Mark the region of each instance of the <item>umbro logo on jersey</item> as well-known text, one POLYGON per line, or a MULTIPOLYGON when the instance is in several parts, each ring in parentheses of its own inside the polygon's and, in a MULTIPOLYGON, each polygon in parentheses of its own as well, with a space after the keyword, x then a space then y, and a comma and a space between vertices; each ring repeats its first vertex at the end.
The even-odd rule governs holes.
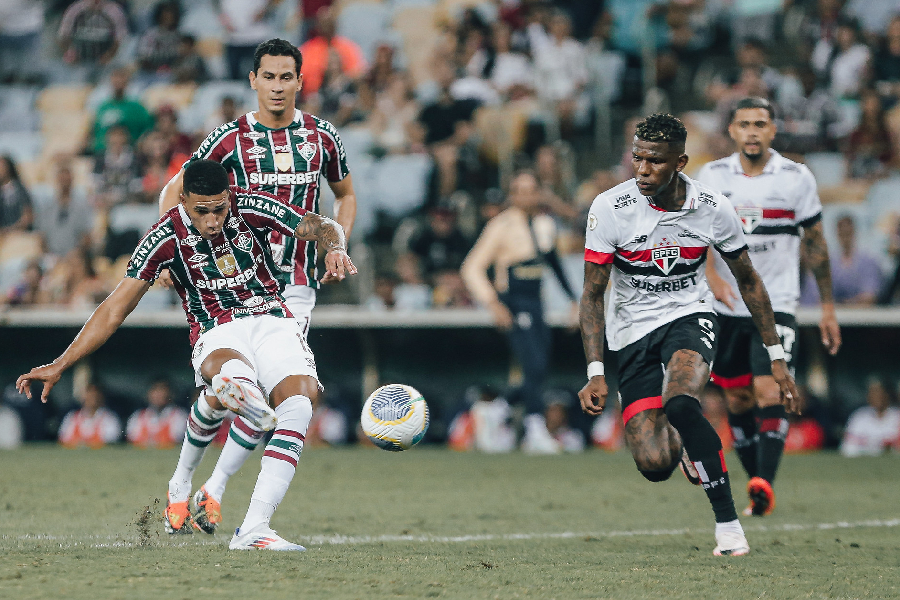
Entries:
POLYGON ((297 149, 299 153, 304 159, 304 160, 308 161, 314 156, 316 152, 316 148, 314 144, 308 142, 303 144, 297 144, 297 149))
POLYGON ((266 137, 266 133, 253 131, 254 132, 246 132, 242 134, 244 138, 250 139, 256 141, 254 140, 262 139, 266 137))
POLYGON ((263 147, 254 145, 254 146, 246 150, 247 154, 255 159, 259 159, 263 157, 267 151, 267 149, 263 147))
POLYGON ((185 238, 180 241, 180 245, 186 245, 195 246, 200 243, 204 239, 200 236, 191 234, 185 238))
POLYGON ((202 254, 198 253, 196 253, 190 257, 188 258, 189 262, 194 263, 198 263, 207 259, 207 255, 202 254))
POLYGON ((248 251, 252 246, 252 240, 250 236, 244 233, 242 233, 234 240, 235 246, 240 249, 244 251, 248 251))
POLYGON ((737 207, 736 210, 741 221, 744 232, 748 234, 753 232, 753 231, 762 220, 763 216, 763 212, 761 208, 757 207, 737 207))
POLYGON ((668 275, 676 263, 680 255, 680 248, 675 240, 670 240, 664 237, 659 246, 653 248, 651 256, 652 262, 662 271, 664 275, 668 275))

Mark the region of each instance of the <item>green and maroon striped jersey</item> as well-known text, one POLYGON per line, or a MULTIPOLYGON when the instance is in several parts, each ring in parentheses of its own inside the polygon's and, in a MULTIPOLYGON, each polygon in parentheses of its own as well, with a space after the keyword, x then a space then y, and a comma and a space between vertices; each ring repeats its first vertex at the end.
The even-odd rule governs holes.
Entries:
POLYGON ((282 317, 293 317, 281 297, 276 265, 269 250, 267 238, 273 231, 291 237, 307 210, 286 205, 273 195, 232 187, 229 215, 221 234, 214 240, 205 240, 193 225, 182 204, 172 208, 152 227, 138 244, 128 264, 126 276, 151 282, 155 280, 163 268, 169 269, 190 325, 190 340, 192 347, 200 334, 214 327, 241 317, 266 314, 282 317))
MULTIPOLYGON (((321 189, 320 173, 330 182, 342 181, 349 173, 345 151, 338 132, 331 123, 296 109, 294 119, 287 128, 271 129, 262 125, 249 113, 219 127, 209 134, 189 160, 210 159, 221 163, 229 171, 233 184, 242 188, 271 193, 284 202, 316 213, 320 212, 319 201, 321 189)), ((316 264, 316 243, 300 241, 273 231, 269 241, 283 283, 318 287, 316 264)))

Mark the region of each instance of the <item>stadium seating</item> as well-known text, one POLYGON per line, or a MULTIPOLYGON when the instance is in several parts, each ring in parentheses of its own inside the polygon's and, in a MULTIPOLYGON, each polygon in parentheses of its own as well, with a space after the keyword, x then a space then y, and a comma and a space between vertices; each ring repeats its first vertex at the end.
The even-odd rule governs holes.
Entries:
POLYGON ((805 160, 806 164, 812 172, 816 179, 819 188, 827 188, 840 186, 846 177, 847 171, 846 161, 841 153, 822 152, 820 153, 810 153, 806 155, 805 160))
POLYGON ((379 3, 357 2, 344 6, 338 17, 337 24, 337 34, 347 37, 359 45, 367 61, 371 63, 378 43, 384 41, 390 37, 388 27, 390 16, 390 8, 379 3))

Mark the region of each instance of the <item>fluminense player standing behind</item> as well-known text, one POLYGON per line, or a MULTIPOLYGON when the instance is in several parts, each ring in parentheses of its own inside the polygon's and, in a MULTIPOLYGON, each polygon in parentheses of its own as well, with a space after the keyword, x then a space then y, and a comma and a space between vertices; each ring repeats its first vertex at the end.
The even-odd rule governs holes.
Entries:
MULTIPOLYGON (((776 326, 788 365, 792 370, 796 353, 797 324, 795 316, 800 294, 800 249, 802 244, 822 298, 821 337, 823 345, 834 356, 842 343, 834 308, 828 251, 821 221, 821 206, 814 177, 807 167, 789 160, 770 148, 776 132, 775 111, 767 99, 750 97, 740 100, 732 111, 728 132, 739 150, 728 157, 705 164, 696 178, 729 198, 740 218, 748 243, 748 252, 769 293, 775 314, 776 326)), ((723 388, 728 406, 728 419, 735 440, 734 447, 750 479, 748 485, 749 505, 744 515, 769 515, 776 505, 772 484, 783 452, 788 426, 785 409, 780 400, 780 387, 773 377, 768 356, 747 307, 739 296, 737 283, 721 257, 712 252, 714 259, 707 264, 707 275, 716 299, 715 310, 720 316, 719 342, 711 379, 723 388)))
MULTIPOLYGON (((331 123, 296 108, 296 96, 302 87, 302 58, 300 50, 285 40, 271 39, 259 45, 255 52, 254 70, 249 73, 250 86, 257 92, 258 109, 212 131, 186 164, 203 159, 218 161, 227 169, 233 182, 240 187, 268 192, 286 203, 318 214, 322 175, 335 195, 335 218, 349 238, 356 215, 356 200, 343 146, 339 134, 331 123)), ((303 336, 307 335, 319 285, 316 268, 316 242, 298 240, 273 230, 269 242, 277 268, 276 275, 284 285, 284 300, 302 328, 303 336)), ((213 473, 195 495, 193 507, 195 520, 205 532, 213 533, 221 518, 221 503, 228 479, 239 469, 263 438, 263 431, 245 419, 237 418, 232 424, 227 439, 213 473)), ((178 204, 183 169, 163 190, 160 197, 161 213, 178 204)), ((327 272, 320 282, 327 283, 333 279, 327 272)), ((164 281, 169 277, 164 271, 160 279, 164 281)))
MULTIPOLYGON (((213 161, 201 160, 186 166, 180 204, 167 212, 140 241, 128 265, 126 276, 92 315, 73 342, 59 358, 18 378, 17 389, 30 397, 31 381, 44 381, 42 401, 65 370, 100 347, 114 333, 164 269, 168 267, 188 318, 194 372, 214 392, 198 399, 191 408, 185 441, 173 481, 184 480, 183 472, 194 469, 229 408, 263 429, 275 429, 262 458, 262 466, 245 519, 231 540, 230 549, 304 550, 278 536, 268 525, 292 479, 320 388, 313 356, 299 326, 281 296, 266 238, 272 230, 304 240, 317 240, 326 249, 325 266, 337 280, 357 272, 347 254, 342 228, 330 219, 305 210, 286 206, 270 195, 230 186, 225 168, 213 161)), ((170 532, 192 533, 193 525, 188 509, 189 488, 170 486, 165 525, 170 532)))
POLYGON ((654 114, 637 124, 632 152, 634 178, 597 196, 590 209, 586 231, 585 280, 580 310, 580 324, 588 368, 588 382, 578 394, 584 412, 598 416, 604 408, 608 393, 603 366, 604 334, 612 351, 618 351, 620 396, 625 434, 639 472, 652 483, 668 479, 679 463, 702 484, 715 513, 715 555, 744 555, 750 550, 736 513, 720 438, 703 415, 698 399, 708 379, 719 329, 703 267, 710 244, 722 255, 739 283, 739 289, 765 344, 770 348, 772 374, 780 387, 782 400, 794 411, 799 398, 775 329, 774 317, 765 287, 750 261, 740 222, 728 199, 681 173, 689 159, 684 152, 687 133, 681 121, 670 115, 654 114), (611 279, 611 304, 605 308, 604 294, 611 279), (683 460, 685 450, 692 463, 683 460))

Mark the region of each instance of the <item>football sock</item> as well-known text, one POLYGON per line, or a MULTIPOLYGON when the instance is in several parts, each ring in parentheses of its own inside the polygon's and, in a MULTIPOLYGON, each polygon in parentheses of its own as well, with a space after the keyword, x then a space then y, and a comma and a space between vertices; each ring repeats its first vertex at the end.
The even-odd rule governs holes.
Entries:
POLYGON ((192 477, 206 449, 217 433, 227 412, 226 410, 216 410, 209 405, 204 395, 201 395, 193 405, 189 412, 187 427, 179 459, 174 473, 169 483, 169 497, 171 502, 183 502, 189 498, 191 491, 192 477))
POLYGON ((780 405, 756 408, 756 418, 758 425, 758 439, 757 444, 758 448, 757 461, 758 467, 756 475, 772 484, 782 455, 789 426, 784 406, 780 405))
POLYGON ((715 430, 702 414, 699 401, 695 398, 685 395, 677 395, 667 401, 664 410, 670 422, 680 435, 685 448, 700 476, 702 486, 705 491, 712 506, 717 524, 737 520, 737 515, 732 497, 727 469, 723 454, 721 441, 715 430))
POLYGON ((274 409, 279 423, 266 447, 262 460, 262 466, 247 513, 240 529, 247 531, 261 524, 268 525, 270 518, 286 493, 294 474, 301 453, 307 430, 313 411, 310 398, 298 395, 289 397, 274 409))
POLYGON ((734 440, 734 448, 749 477, 757 476, 758 463, 757 458, 757 419, 752 409, 740 414, 728 412, 728 421, 734 440))
POLYGON ((266 433, 238 416, 234 420, 231 425, 228 436, 212 474, 204 485, 208 494, 221 503, 228 479, 237 472, 258 445, 266 433))
POLYGON ((727 522, 717 522, 715 526, 715 533, 717 534, 725 532, 738 533, 743 534, 744 532, 740 523, 736 518, 735 520, 727 522))

